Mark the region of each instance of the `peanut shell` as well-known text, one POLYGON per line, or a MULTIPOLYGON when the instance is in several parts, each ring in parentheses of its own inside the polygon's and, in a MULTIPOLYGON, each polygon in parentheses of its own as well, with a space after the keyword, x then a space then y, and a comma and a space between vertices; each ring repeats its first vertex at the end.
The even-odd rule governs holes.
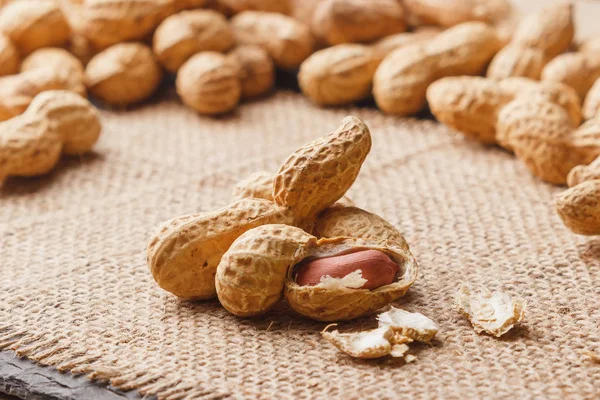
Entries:
POLYGON ((568 85, 574 88, 583 100, 594 83, 600 76, 600 53, 592 52, 590 53, 567 53, 559 55, 549 62, 544 68, 542 72, 542 81, 560 82, 568 85))
POLYGON ((103 49, 121 42, 142 39, 154 30, 165 17, 174 12, 174 4, 172 0, 82 0, 76 9, 81 21, 81 32, 97 49, 103 49))
POLYGON ((87 65, 85 72, 85 83, 92 95, 109 104, 113 105, 124 106, 140 102, 151 96, 161 82, 162 72, 149 47, 140 43, 121 43, 110 47, 94 56, 87 65))
POLYGON ((582 110, 584 119, 588 120, 593 118, 597 116, 600 117, 600 79, 597 79, 594 84, 587 93, 584 101, 582 110))
POLYGON ((600 234, 600 180, 596 179, 584 181, 559 194, 556 198, 555 203, 557 211, 563 222, 569 229, 575 233, 583 235, 596 235, 600 234))
POLYGON ((499 338, 524 319, 524 314, 525 304, 520 300, 513 300, 507 294, 500 292, 491 293, 487 291, 478 294, 472 293, 468 287, 462 287, 459 291, 456 298, 456 302, 459 312, 469 319, 472 324, 475 331, 479 333, 484 332, 499 338))
POLYGON ((240 69, 239 65, 221 53, 213 52, 203 52, 192 56, 179 70, 176 81, 176 89, 184 104, 203 114, 211 115, 225 113, 236 107, 240 100, 241 94, 240 69))
POLYGON ((387 327, 391 328, 395 335, 406 337, 412 340, 426 343, 430 343, 439 330, 438 326, 430 319, 422 314, 418 313, 412 313, 392 306, 389 310, 378 315, 378 323, 379 327, 387 327))
POLYGON ((97 140, 101 130, 98 114, 88 101, 80 96, 66 91, 46 91, 35 97, 26 112, 5 122, 0 123, 0 177, 12 176, 32 176, 45 174, 51 171, 58 161, 61 153, 78 154, 88 151, 97 140))
POLYGON ((543 51, 549 58, 553 58, 567 49, 571 43, 574 35, 573 8, 572 4, 560 1, 546 7, 539 12, 530 15, 524 18, 519 25, 512 38, 512 42, 527 47, 537 48, 543 51))
POLYGON ((290 0, 209 0, 209 7, 214 9, 228 16, 231 16, 246 11, 260 11, 287 14, 291 14, 291 7, 290 0))
POLYGON ((43 69, 53 69, 58 77, 64 77, 65 84, 62 89, 72 91, 86 98, 86 88, 84 82, 84 68, 82 63, 74 56, 64 49, 60 48, 43 48, 33 52, 22 61, 20 68, 21 72, 43 69))
POLYGON ((349 43, 369 42, 397 33, 406 31, 403 8, 396 0, 373 0, 369 1, 359 0, 323 0, 316 7, 313 14, 311 27, 315 36, 330 45, 349 43))
POLYGON ((567 179, 567 184, 569 187, 573 187, 585 181, 591 180, 600 179, 600 158, 596 158, 593 162, 588 165, 579 165, 573 168, 569 173, 567 179))
POLYGON ((512 6, 510 2, 506 0, 404 0, 403 3, 408 12, 415 16, 423 23, 451 27, 465 22, 474 21, 480 21, 490 23, 502 20, 509 16, 512 11, 512 6))
POLYGON ((153 50, 159 62, 169 71, 175 72, 194 54, 205 51, 225 52, 232 48, 235 42, 233 32, 224 16, 217 12, 209 10, 195 10, 181 12, 168 17, 159 25, 154 34, 153 43, 153 50))
POLYGON ((0 31, 11 39, 22 55, 26 55, 40 48, 45 47, 59 46, 63 44, 68 40, 70 33, 70 29, 68 23, 57 2, 50 0, 31 0, 27 1, 17 1, 9 3, 0 10, 0 31))
POLYGON ((4 34, 0 34, 0 76, 9 75, 17 73, 19 69, 20 59, 19 53, 16 47, 10 39, 4 34))
POLYGON ((321 332, 324 339, 331 343, 344 353, 356 358, 363 359, 372 359, 387 356, 393 353, 398 357, 402 357, 408 350, 408 346, 401 344, 395 350, 393 345, 394 337, 393 331, 387 327, 381 327, 373 330, 345 333, 341 333, 337 330, 329 332, 325 331, 321 332))
POLYGON ((273 174, 263 171, 254 173, 238 183, 234 188, 232 198, 234 201, 246 198, 258 198, 273 201, 273 186, 274 178, 273 174))
POLYGON ((245 11, 232 18, 231 23, 238 44, 251 44, 260 46, 264 48, 277 66, 284 69, 295 69, 313 52, 314 42, 308 27, 300 22, 283 14, 266 12, 250 11, 245 11))
POLYGON ((526 47, 516 44, 505 46, 494 58, 487 69, 487 77, 494 79, 501 79, 518 76, 527 77, 532 79, 539 80, 543 69, 547 62, 547 58, 542 50, 531 47, 526 47))
POLYGON ((276 203, 291 210, 300 226, 311 223, 318 214, 341 198, 351 186, 358 175, 361 166, 371 148, 371 139, 369 129, 363 121, 355 117, 346 117, 339 128, 326 136, 315 139, 297 150, 285 160, 275 178, 274 185, 274 199, 276 203))
POLYGON ((356 44, 341 44, 315 52, 303 62, 299 70, 298 81, 302 92, 318 105, 339 105, 350 104, 370 95, 373 77, 379 63, 372 50, 367 46, 356 44))
POLYGON ((264 49, 255 45, 240 45, 227 54, 229 57, 234 59, 240 67, 239 72, 242 88, 242 99, 252 99, 263 95, 271 91, 275 83, 275 67, 273 61, 264 49))
POLYGON ((222 257, 234 241, 246 231, 264 224, 291 224, 293 220, 289 212, 267 200, 259 199, 242 199, 214 212, 178 217, 165 222, 153 235, 147 249, 147 262, 154 278, 160 287, 183 299, 210 299, 216 296, 215 279, 217 267, 222 257))
POLYGON ((403 32, 387 36, 370 44, 370 46, 379 62, 380 62, 389 54, 395 50, 404 47, 429 40, 436 37, 441 31, 434 27, 424 27, 413 32, 403 32))
POLYGON ((293 309, 308 317, 319 320, 334 320, 351 319, 375 310, 404 295, 416 278, 416 263, 410 254, 390 243, 382 244, 372 243, 364 240, 351 238, 318 239, 298 228, 286 225, 264 225, 246 232, 235 241, 223 257, 217 269, 216 284, 219 300, 224 307, 235 315, 247 317, 262 314, 275 305, 281 298, 285 287, 285 295, 293 309), (362 249, 370 249, 382 251, 401 267, 402 272, 394 283, 373 290, 347 288, 341 283, 337 285, 300 286, 294 282, 294 266, 306 259, 326 257, 362 249))

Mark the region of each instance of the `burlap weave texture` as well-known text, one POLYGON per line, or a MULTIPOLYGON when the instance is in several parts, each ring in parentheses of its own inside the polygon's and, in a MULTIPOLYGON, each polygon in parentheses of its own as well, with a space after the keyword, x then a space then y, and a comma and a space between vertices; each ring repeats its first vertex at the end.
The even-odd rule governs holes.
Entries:
MULTIPOLYGON (((0 189, 0 347, 12 349, 36 361, 100 379, 109 379, 116 386, 169 399, 192 398, 510 398, 589 399, 600 397, 600 367, 585 360, 580 350, 600 351, 600 239, 576 237, 563 226, 553 209, 552 198, 559 189, 536 180, 510 154, 466 142, 435 122, 387 117, 372 109, 318 110, 299 95, 283 92, 268 99, 244 105, 234 115, 218 119, 204 118, 170 100, 124 112, 103 112, 104 133, 92 156, 65 160, 57 171, 45 178, 8 180, 0 189), (300 317, 283 304, 259 319, 243 320, 231 316, 215 302, 185 303, 158 288, 145 265, 145 247, 150 233, 160 222, 174 216, 213 209, 227 204, 234 182, 259 169, 274 171, 290 152, 311 139, 334 130, 347 113, 364 118, 373 133, 373 149, 349 195, 358 205, 383 216, 403 231, 421 267, 418 281, 398 306, 424 313, 441 325, 438 340, 433 346, 414 347, 418 360, 408 365, 385 361, 356 361, 344 356, 319 337, 324 325, 300 317), (477 334, 453 308, 454 293, 462 283, 503 290, 528 302, 525 324, 500 340, 477 334)), ((374 324, 373 317, 339 325, 338 330, 349 330, 374 324)))

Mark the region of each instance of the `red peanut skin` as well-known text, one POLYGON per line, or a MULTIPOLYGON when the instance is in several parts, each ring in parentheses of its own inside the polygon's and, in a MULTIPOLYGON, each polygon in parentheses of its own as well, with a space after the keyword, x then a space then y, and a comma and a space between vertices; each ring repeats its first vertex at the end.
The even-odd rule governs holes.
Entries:
POLYGON ((299 267, 297 272, 296 281, 300 286, 313 286, 319 284, 321 277, 328 275, 334 278, 341 278, 359 269, 362 271, 362 277, 368 281, 360 289, 375 289, 379 287, 393 283, 399 271, 399 266, 394 262, 385 254, 376 250, 363 250, 357 252, 341 255, 317 259, 303 263, 299 267))

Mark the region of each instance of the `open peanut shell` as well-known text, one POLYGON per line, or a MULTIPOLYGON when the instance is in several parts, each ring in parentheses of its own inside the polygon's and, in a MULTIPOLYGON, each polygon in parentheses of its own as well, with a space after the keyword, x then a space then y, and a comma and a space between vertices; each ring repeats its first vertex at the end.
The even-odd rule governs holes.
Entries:
POLYGON ((353 319, 376 310, 404 295, 416 279, 418 267, 414 258, 408 251, 391 242, 381 242, 352 238, 336 238, 318 239, 296 227, 279 224, 261 226, 248 231, 238 238, 224 255, 217 269, 216 282, 217 294, 222 305, 233 314, 245 317, 259 315, 267 311, 279 301, 284 293, 292 308, 301 314, 316 320, 331 321, 353 319), (369 290, 357 288, 366 281, 358 274, 353 273, 341 278, 326 277, 316 286, 302 286, 295 282, 296 267, 305 261, 357 252, 363 250, 375 250, 383 253, 399 266, 399 271, 395 277, 393 283, 369 290))

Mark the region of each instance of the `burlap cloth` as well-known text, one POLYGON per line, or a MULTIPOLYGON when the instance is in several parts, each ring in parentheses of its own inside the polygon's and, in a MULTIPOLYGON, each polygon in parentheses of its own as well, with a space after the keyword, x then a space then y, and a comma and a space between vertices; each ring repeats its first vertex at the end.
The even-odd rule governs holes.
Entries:
MULTIPOLYGON (((504 398, 597 398, 600 394, 600 366, 585 360, 580 350, 600 351, 600 239, 576 237, 565 228, 553 210, 552 197, 559 189, 538 181, 508 153, 472 144, 432 121, 388 117, 371 108, 320 110, 296 93, 281 92, 270 98, 241 106, 235 114, 221 119, 203 118, 170 99, 127 112, 103 111, 104 134, 92 155, 64 161, 56 172, 42 179, 11 179, 0 188, 0 347, 11 349, 33 360, 64 370, 109 380, 115 386, 165 398, 504 398), (300 317, 283 304, 265 316, 252 320, 236 319, 215 302, 185 303, 158 288, 145 265, 145 245, 155 225, 171 217, 227 205, 234 182, 259 169, 275 171, 281 161, 298 146, 330 131, 349 113, 365 119, 372 131, 373 149, 349 195, 358 205, 382 215, 403 231, 421 266, 420 278, 398 306, 426 314, 441 326, 435 345, 414 347, 415 363, 352 360, 321 339, 319 332, 326 325, 300 317), (500 340, 478 334, 453 308, 453 297, 460 284, 499 289, 524 299, 528 306, 525 323, 500 340)), ((374 324, 373 317, 338 326, 343 331, 374 324)))

